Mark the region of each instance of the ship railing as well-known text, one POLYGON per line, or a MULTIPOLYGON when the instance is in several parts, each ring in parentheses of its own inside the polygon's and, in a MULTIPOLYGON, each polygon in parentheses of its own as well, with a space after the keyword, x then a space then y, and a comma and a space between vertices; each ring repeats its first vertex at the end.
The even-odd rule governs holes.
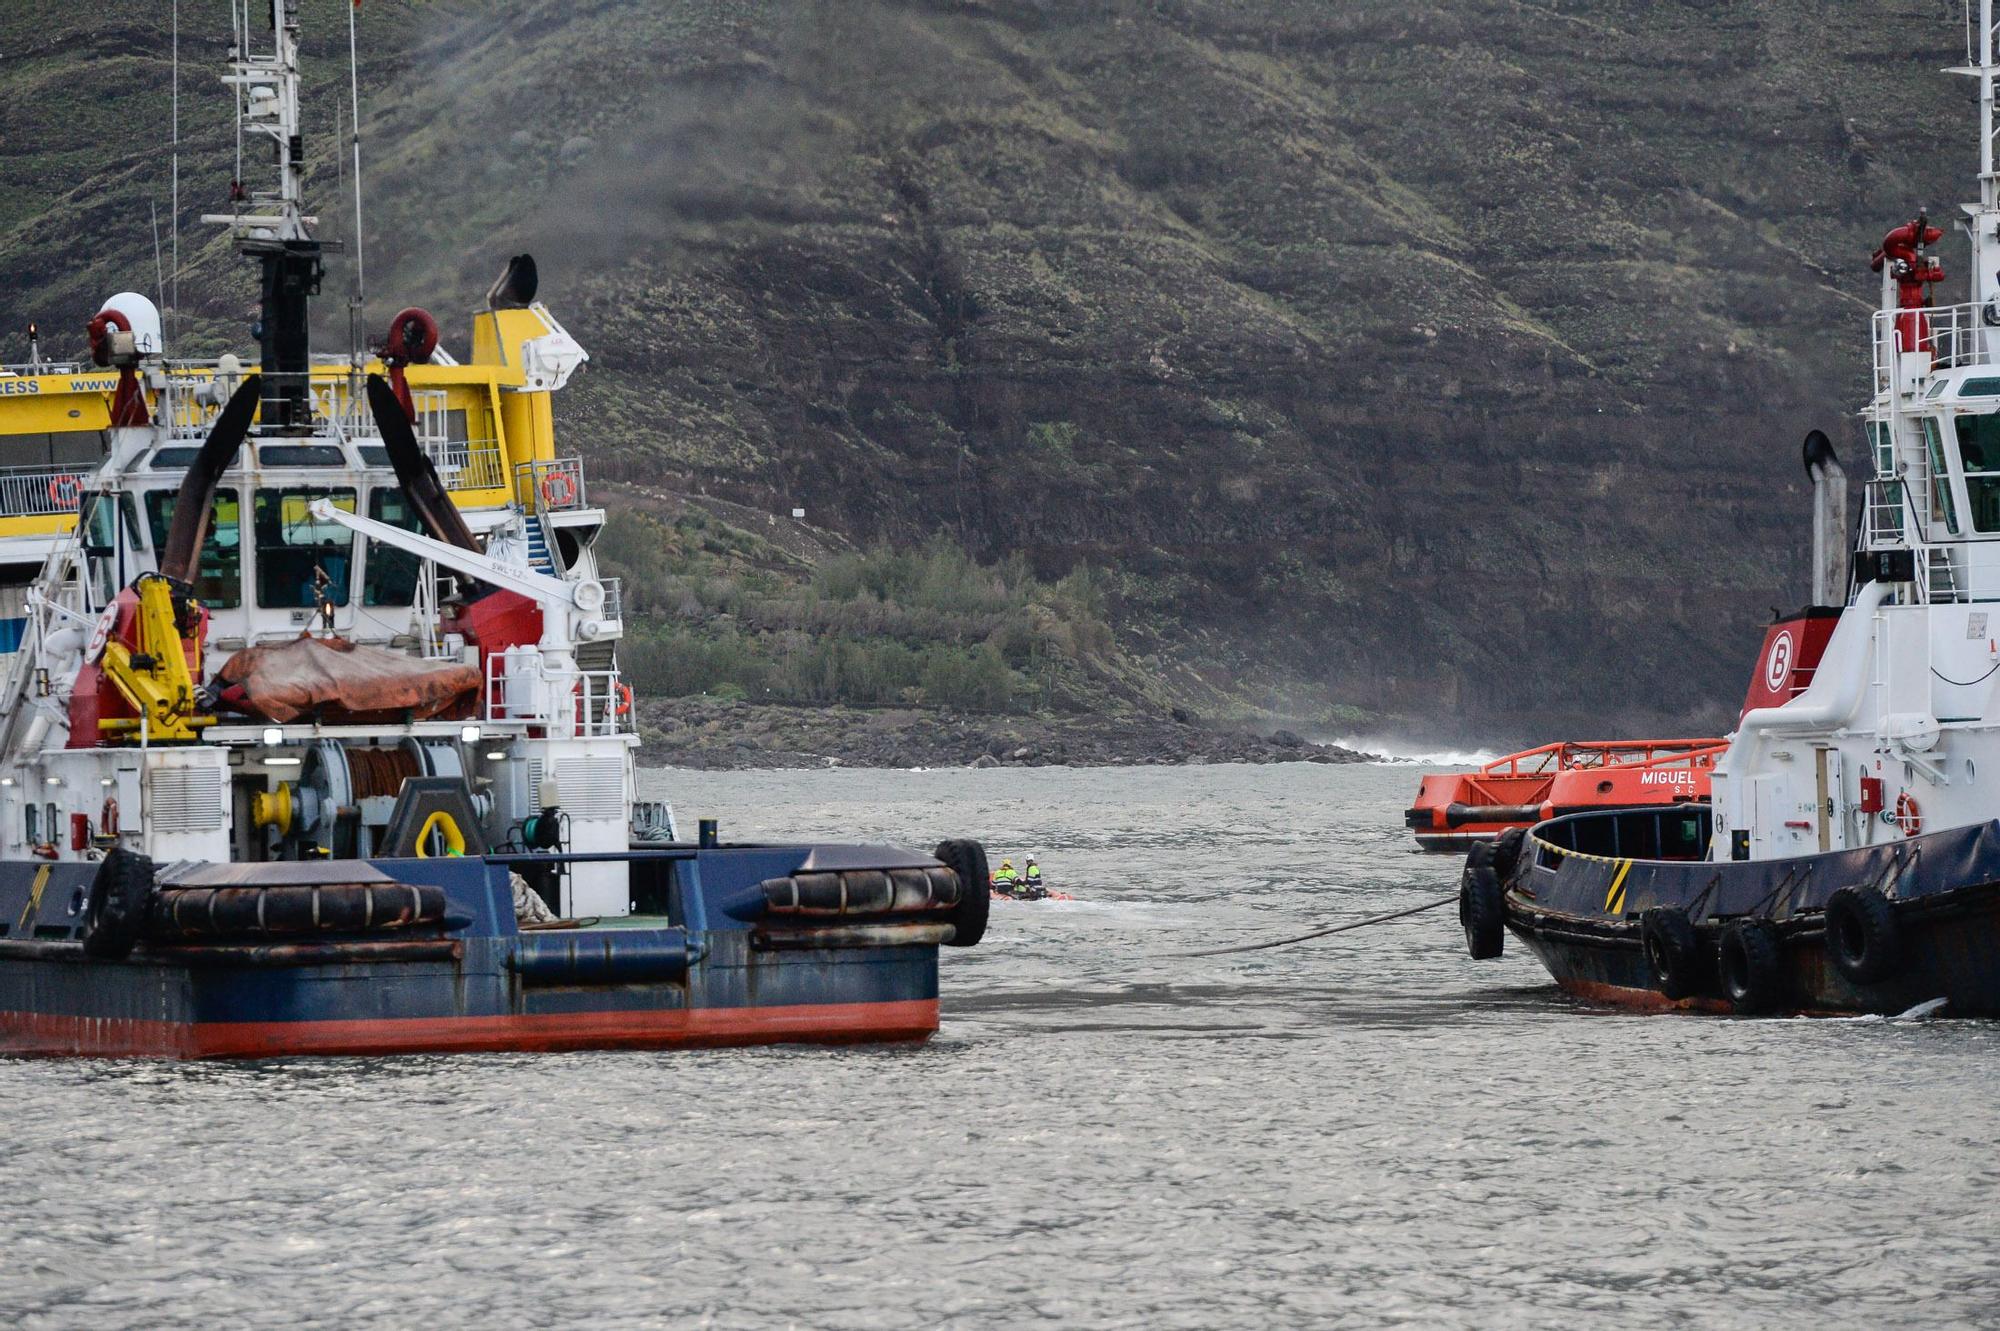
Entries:
POLYGON ((541 728, 553 737, 610 737, 634 732, 632 697, 616 669, 588 670, 579 668, 551 669, 539 647, 522 647, 488 654, 485 660, 484 721, 498 725, 523 724, 541 728))
POLYGON ((571 457, 518 464, 515 469, 516 498, 527 511, 538 514, 580 509, 588 506, 581 458, 571 457))
POLYGON ((1916 578, 1911 591, 1917 604, 1946 604, 1974 599, 1967 561, 1978 557, 1981 566, 1979 582, 1985 582, 1990 571, 1984 568, 1987 544, 1967 544, 1952 537, 1938 537, 1933 522, 1923 515, 1930 509, 1931 478, 1880 478, 1868 481, 1864 490, 1862 548, 1866 550, 1911 550, 1915 564, 1916 578))
POLYGON ((1901 548, 1909 543, 1907 522, 1909 517, 1904 482, 1894 479, 1877 479, 1866 482, 1863 511, 1865 544, 1867 548, 1901 548))
POLYGON ((1566 770, 1672 766, 1684 763, 1702 767, 1726 745, 1716 737, 1619 741, 1559 741, 1497 759, 1481 768, 1477 775, 1491 777, 1522 777, 1547 775, 1566 770))
POLYGON ((505 462, 498 439, 464 440, 443 439, 423 442, 424 451, 437 469, 447 491, 458 492, 475 490, 504 489, 507 483, 505 462))
POLYGON ((39 466, 0 467, 0 516, 12 517, 50 515, 73 515, 77 513, 86 487, 95 471, 95 466, 39 466))
POLYGON ((1927 353, 1928 361, 1915 361, 1918 372, 1993 363, 2000 354, 2000 304, 1992 308, 1970 303, 1916 310, 1877 310, 1872 317, 1872 338, 1875 392, 1881 395, 1914 386, 1905 353, 1927 353))
POLYGON ((0 377, 31 377, 49 375, 78 375, 97 372, 99 367, 83 362, 41 360, 28 362, 0 362, 0 377))

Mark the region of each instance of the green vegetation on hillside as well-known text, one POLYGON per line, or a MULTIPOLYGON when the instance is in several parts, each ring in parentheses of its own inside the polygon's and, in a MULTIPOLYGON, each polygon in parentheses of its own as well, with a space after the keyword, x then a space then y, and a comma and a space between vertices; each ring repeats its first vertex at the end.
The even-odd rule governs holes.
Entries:
POLYGON ((1082 567, 1052 584, 1035 579, 1020 556, 983 566, 942 537, 915 548, 878 547, 834 556, 811 568, 789 561, 765 540, 693 509, 670 522, 632 510, 613 515, 596 547, 605 572, 623 578, 630 626, 620 653, 623 667, 643 693, 664 696, 699 694, 782 702, 941 706, 987 712, 1115 707, 1123 699, 1114 672, 1117 653, 1095 577, 1082 567))

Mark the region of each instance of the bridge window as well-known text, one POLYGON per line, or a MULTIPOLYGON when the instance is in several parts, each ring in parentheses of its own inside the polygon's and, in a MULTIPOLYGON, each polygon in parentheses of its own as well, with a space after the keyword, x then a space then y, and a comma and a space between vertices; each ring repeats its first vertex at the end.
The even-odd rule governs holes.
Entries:
MULTIPOLYGON (((194 586, 195 596, 211 609, 232 609, 241 605, 241 544, 239 496, 234 488, 221 488, 214 492, 209 527, 200 553, 194 586)), ((151 491, 145 497, 148 524, 156 557, 165 545, 178 495, 170 491, 151 491)))
MULTIPOLYGON (((407 606, 414 602, 420 562, 418 555, 372 542, 366 550, 363 601, 364 606, 407 606)), ((422 527, 404 491, 377 489, 370 494, 369 517, 406 531, 421 532, 422 527)))
POLYGON ((1981 532, 2000 532, 2000 414, 1960 415, 1955 422, 1957 440, 1965 475, 1971 522, 1974 530, 1981 532))
POLYGON ((1962 398, 1975 397, 1989 397, 2000 396, 2000 378, 1988 377, 1977 377, 1964 380, 1957 395, 1962 398))
POLYGON ((356 491, 348 487, 339 489, 302 487, 256 491, 252 518, 256 555, 257 604, 267 608, 307 608, 315 605, 315 569, 323 570, 328 580, 326 595, 335 606, 348 604, 353 560, 353 532, 337 523, 317 521, 310 513, 310 504, 323 497, 351 514, 356 510, 356 491))
POLYGON ((1949 467, 1945 456, 1939 423, 1935 417, 1927 416, 1920 419, 1930 465, 1931 517, 1932 521, 1942 521, 1950 535, 1958 535, 1959 529, 1950 482, 1949 467))

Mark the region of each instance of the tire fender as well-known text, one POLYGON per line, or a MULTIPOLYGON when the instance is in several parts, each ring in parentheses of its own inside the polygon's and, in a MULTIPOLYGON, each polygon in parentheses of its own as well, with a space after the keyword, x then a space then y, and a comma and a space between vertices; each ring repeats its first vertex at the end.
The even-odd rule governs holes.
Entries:
POLYGON ((1459 914, 1469 955, 1475 960, 1488 960, 1500 957, 1504 953, 1505 933, 1504 893, 1500 878, 1493 865, 1493 845, 1480 842, 1471 848, 1462 874, 1459 895, 1459 914))
POLYGON ((1701 956, 1698 936, 1692 923, 1681 910, 1669 907, 1652 907, 1641 915, 1641 940, 1649 972, 1656 989, 1670 1000, 1679 1000, 1692 994, 1698 986, 1701 956))
POLYGON ((1825 908, 1825 947, 1828 957, 1843 976, 1856 985, 1876 984, 1894 974, 1901 964, 1901 936, 1891 901, 1874 886, 1847 886, 1834 891, 1825 908))
POLYGON ((991 896, 988 887, 990 876, 986 854, 980 842, 968 839, 954 839, 941 842, 933 853, 935 858, 958 876, 961 897, 948 918, 955 927, 954 937, 945 945, 959 947, 972 947, 980 941, 986 929, 990 912, 991 896))
POLYGON ((1745 1014, 1769 1011, 1778 1005, 1783 989, 1781 962, 1782 940, 1776 925, 1771 920, 1746 918, 1734 921, 1723 930, 1718 951, 1718 969, 1722 987, 1736 1012, 1745 1014))
POLYGON ((86 896, 82 945, 85 954, 96 958, 114 960, 128 956, 139 940, 150 909, 154 886, 154 866, 148 857, 115 846, 99 864, 86 896))

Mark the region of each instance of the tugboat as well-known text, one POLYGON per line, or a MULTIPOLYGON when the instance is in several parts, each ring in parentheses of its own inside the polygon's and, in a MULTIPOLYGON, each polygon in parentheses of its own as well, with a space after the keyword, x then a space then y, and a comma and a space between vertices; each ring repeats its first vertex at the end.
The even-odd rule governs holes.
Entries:
POLYGON ((241 29, 228 66, 248 140, 270 146, 276 177, 265 190, 233 186, 231 212, 214 216, 263 276, 256 361, 171 359, 154 303, 131 292, 110 299, 89 326, 93 364, 30 361, 0 369, 0 437, 39 461, 0 474, 0 1052, 79 1055, 244 1056, 924 1039, 938 1027, 938 947, 976 944, 988 918, 987 863, 978 842, 948 839, 929 855, 882 846, 723 843, 713 819, 683 841, 670 806, 636 798, 632 694, 617 668, 621 593, 591 552, 605 513, 587 502, 582 463, 557 454, 549 402, 588 356, 537 297, 533 259, 515 257, 474 320, 469 361, 450 358, 422 309, 396 314, 379 355, 312 356, 307 331, 326 251, 301 203, 297 22, 290 0, 271 0, 269 38, 241 29))
MULTIPOLYGON (((1872 323, 1873 396, 1863 414, 1873 467, 1851 563, 1846 558, 1844 495, 1823 455, 1816 473, 1815 599, 1841 602, 1799 624, 1820 642, 1817 667, 1797 695, 1746 711, 1711 773, 1712 805, 1597 812, 1555 818, 1471 849, 1461 883, 1461 922, 1475 958, 1498 956, 1509 930, 1530 948, 1567 992, 1640 1007, 1687 1007, 1748 1013, 1897 1012, 1939 1002, 1953 1015, 2000 1016, 2000 481, 2000 180, 1993 163, 1995 57, 1992 1, 1981 0, 1977 64, 1981 129, 1980 203, 1967 207, 1972 300, 1934 308, 1929 289, 1945 275, 1931 248, 1943 235, 1924 215, 1889 232, 1874 259, 1883 298, 1872 323)), ((1773 631, 1762 667, 1782 683, 1794 649, 1776 650, 1773 631)), ((1808 466, 1825 443, 1809 439, 1808 466)))
POLYGON ((1561 814, 1597 809, 1707 801, 1711 766, 1726 744, 1721 738, 1551 743, 1498 758, 1469 773, 1429 773, 1422 776, 1416 801, 1404 815, 1421 849, 1432 851, 1464 851, 1471 845, 1561 814))

